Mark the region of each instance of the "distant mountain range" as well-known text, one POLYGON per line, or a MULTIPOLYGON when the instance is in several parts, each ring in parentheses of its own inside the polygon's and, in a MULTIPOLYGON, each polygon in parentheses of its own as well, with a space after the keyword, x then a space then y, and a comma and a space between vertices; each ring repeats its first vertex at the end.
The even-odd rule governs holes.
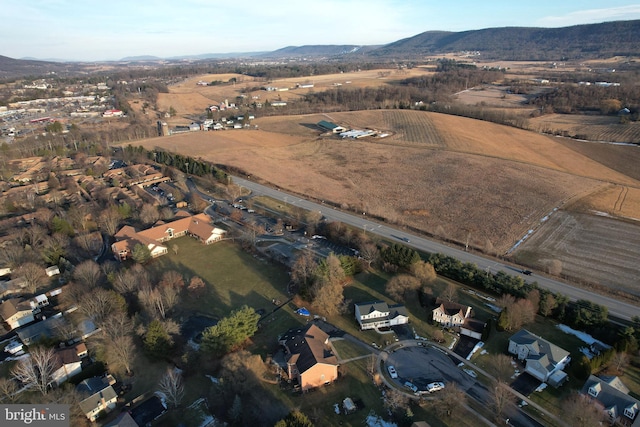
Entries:
MULTIPOLYGON (((157 62, 235 58, 288 59, 374 60, 417 59, 427 56, 455 52, 475 52, 481 59, 522 60, 546 60, 555 61, 588 58, 604 58, 614 56, 640 56, 640 43, 637 37, 640 32, 640 20, 630 20, 556 28, 505 27, 458 32, 429 31, 382 46, 334 45, 319 45, 289 46, 272 52, 218 53, 161 58, 153 56, 136 56, 123 58, 119 61, 103 61, 114 63, 157 62)), ((83 63, 43 61, 28 59, 16 59, 0 56, 0 77, 39 75, 50 73, 73 72, 83 63)))

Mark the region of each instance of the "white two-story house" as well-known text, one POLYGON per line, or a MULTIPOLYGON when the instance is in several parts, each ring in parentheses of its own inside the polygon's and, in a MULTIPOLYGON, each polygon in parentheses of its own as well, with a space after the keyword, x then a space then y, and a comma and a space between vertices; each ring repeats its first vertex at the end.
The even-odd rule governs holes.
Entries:
POLYGON ((386 302, 380 301, 368 302, 355 304, 355 316, 362 330, 393 326, 409 323, 409 318, 406 308, 402 305, 388 305, 386 302))

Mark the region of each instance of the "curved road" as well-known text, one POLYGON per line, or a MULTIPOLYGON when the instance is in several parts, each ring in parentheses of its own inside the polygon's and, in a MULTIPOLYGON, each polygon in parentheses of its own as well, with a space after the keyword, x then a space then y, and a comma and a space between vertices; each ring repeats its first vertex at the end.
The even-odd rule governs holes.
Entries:
MULTIPOLYGON (((533 282, 532 277, 523 274, 513 266, 494 259, 484 257, 455 248, 372 221, 368 220, 365 213, 361 216, 343 212, 322 204, 316 203, 239 177, 233 176, 232 178, 235 183, 251 190, 254 195, 264 195, 288 204, 294 205, 304 209, 321 212, 324 217, 331 221, 339 221, 361 229, 366 233, 372 233, 393 240, 403 241, 405 245, 410 246, 420 251, 432 253, 439 253, 456 258, 463 262, 469 262, 488 272, 495 273, 502 270, 512 275, 519 275, 527 282, 533 282)), ((640 313, 640 307, 635 305, 619 301, 615 299, 572 286, 560 281, 541 276, 535 276, 535 280, 540 287, 566 296, 571 300, 588 300, 608 308, 609 315, 624 320, 629 320, 640 313)))

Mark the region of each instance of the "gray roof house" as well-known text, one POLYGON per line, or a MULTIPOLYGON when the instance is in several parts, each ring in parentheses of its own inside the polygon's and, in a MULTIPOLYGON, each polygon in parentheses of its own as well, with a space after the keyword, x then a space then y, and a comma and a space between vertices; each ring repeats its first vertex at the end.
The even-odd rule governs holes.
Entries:
POLYGON ((563 371, 564 368, 571 360, 569 352, 559 347, 528 331, 523 329, 510 337, 508 351, 512 354, 517 356, 519 360, 525 361, 526 367, 525 371, 540 381, 548 383, 556 388, 563 383, 567 376, 563 371))
POLYGON ((627 425, 634 427, 640 427, 640 401, 628 395, 625 391, 628 388, 616 377, 606 377, 601 378, 591 375, 581 389, 581 393, 595 405, 602 410, 612 424, 627 425))
POLYGON ((80 408, 90 421, 94 422, 98 416, 103 411, 108 412, 115 408, 117 400, 117 394, 112 386, 116 380, 111 376, 105 377, 93 377, 84 380, 77 385, 76 390, 85 397, 79 404, 80 408))
POLYGON ((402 304, 390 305, 383 301, 368 302, 355 304, 355 316, 362 330, 394 326, 409 323, 409 317, 406 309, 402 304))

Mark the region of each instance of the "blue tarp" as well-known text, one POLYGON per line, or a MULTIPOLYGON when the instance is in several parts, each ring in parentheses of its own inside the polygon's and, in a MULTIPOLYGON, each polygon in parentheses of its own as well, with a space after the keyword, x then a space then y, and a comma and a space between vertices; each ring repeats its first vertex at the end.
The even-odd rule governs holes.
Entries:
POLYGON ((297 310, 296 313, 303 316, 310 316, 310 312, 305 308, 304 307, 297 310))

